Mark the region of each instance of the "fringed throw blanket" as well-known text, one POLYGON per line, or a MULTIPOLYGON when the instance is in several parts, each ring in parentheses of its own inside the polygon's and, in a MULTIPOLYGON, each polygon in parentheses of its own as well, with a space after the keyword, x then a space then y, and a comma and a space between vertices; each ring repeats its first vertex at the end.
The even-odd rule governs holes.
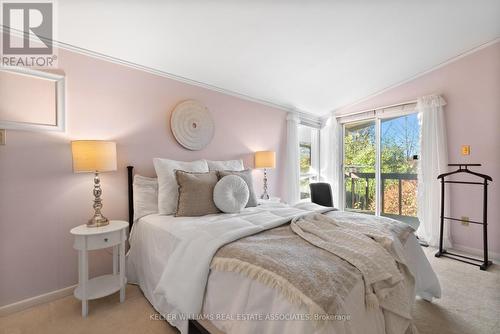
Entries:
POLYGON ((219 249, 212 260, 211 269, 240 273, 278 290, 292 303, 306 306, 310 314, 341 314, 344 302, 354 286, 363 278, 365 285, 367 307, 382 307, 388 329, 393 328, 395 333, 404 333, 408 327, 412 331, 410 311, 413 299, 414 280, 407 268, 397 246, 404 242, 412 230, 409 226, 389 219, 339 212, 335 212, 333 218, 320 214, 310 214, 296 219, 290 224, 237 240, 219 249))
POLYGON ((403 333, 407 331, 411 333, 416 333, 416 329, 411 323, 411 311, 414 295, 414 279, 407 267, 401 252, 401 243, 405 242, 412 229, 407 225, 392 220, 364 215, 356 215, 341 213, 336 213, 334 219, 320 214, 310 214, 291 221, 291 227, 293 231, 312 244, 344 259, 361 271, 365 285, 366 303, 367 307, 381 307, 384 312, 386 327, 386 333, 403 333))
POLYGON ((310 314, 336 314, 342 310, 337 308, 341 306, 353 287, 361 280, 361 274, 356 268, 340 258, 332 254, 314 246, 293 232, 289 224, 238 240, 223 247, 218 250, 212 261, 211 268, 215 270, 237 272, 277 289, 292 303, 305 305, 310 314))

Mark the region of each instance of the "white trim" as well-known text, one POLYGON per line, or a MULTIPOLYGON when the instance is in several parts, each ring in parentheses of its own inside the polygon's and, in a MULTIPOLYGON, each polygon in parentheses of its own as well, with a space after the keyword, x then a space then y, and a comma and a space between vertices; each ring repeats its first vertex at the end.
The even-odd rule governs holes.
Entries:
MULTIPOLYGON (((306 173, 299 172, 299 199, 300 197, 300 182, 304 179, 314 178, 313 182, 319 182, 321 179, 320 156, 320 128, 313 126, 308 125, 300 122, 298 129, 299 143, 299 165, 300 163, 300 147, 301 139, 300 137, 301 127, 309 128, 310 133, 311 145, 311 157, 310 172, 306 173)), ((306 201, 310 201, 310 198, 307 198, 306 201)))
POLYGON ((300 124, 314 128, 319 129, 321 129, 322 125, 322 121, 320 117, 312 114, 302 112, 298 111, 299 120, 300 124))
POLYGON ((415 100, 390 105, 351 113, 342 114, 335 116, 338 121, 343 124, 349 123, 353 123, 377 118, 378 119, 384 119, 403 116, 418 112, 416 110, 417 101, 415 100))
POLYGON ((77 285, 73 285, 68 287, 33 297, 0 307, 0 317, 6 316, 10 314, 18 312, 34 306, 53 301, 73 294, 73 292, 77 285))
POLYGON ((56 108, 56 125, 51 125, 25 122, 5 121, 0 120, 0 128, 4 129, 19 130, 51 131, 58 131, 65 132, 65 126, 66 117, 65 112, 65 76, 57 74, 41 71, 26 67, 22 67, 0 66, 0 72, 8 72, 44 80, 55 82, 56 108))
POLYGON ((417 114, 416 105, 413 103, 406 102, 401 104, 396 104, 366 111, 362 111, 366 114, 353 117, 336 117, 342 126, 342 134, 339 139, 341 147, 341 173, 340 175, 341 185, 339 185, 342 205, 342 209, 346 210, 345 193, 345 170, 344 166, 345 146, 344 144, 345 128, 347 124, 374 122, 375 130, 375 212, 375 216, 380 216, 383 211, 381 198, 385 195, 381 191, 381 135, 381 124, 382 120, 389 118, 406 116, 412 114, 417 114))
POLYGON ((377 117, 376 113, 374 110, 370 111, 369 111, 361 113, 356 113, 352 115, 347 115, 343 117, 336 117, 337 121, 342 124, 355 123, 365 121, 370 119, 374 119, 377 117))
POLYGON ((383 209, 381 206, 382 203, 381 196, 384 196, 381 191, 381 165, 382 161, 381 158, 382 154, 381 147, 381 118, 376 116, 375 121, 375 216, 381 216, 383 209))
MULTIPOLYGON (((480 259, 482 259, 483 254, 483 250, 469 247, 461 245, 458 245, 454 243, 452 248, 449 249, 452 251, 456 251, 464 253, 478 257, 480 259)), ((488 259, 493 261, 496 263, 500 263, 500 253, 489 251, 488 254, 488 259)))
POLYGON ((379 150, 379 131, 378 127, 379 123, 379 117, 376 115, 372 115, 371 117, 362 119, 350 120, 347 122, 341 122, 342 128, 342 133, 339 139, 341 147, 341 168, 340 175, 339 179, 342 180, 340 187, 341 191, 340 193, 342 205, 342 210, 346 211, 346 198, 345 194, 346 190, 345 185, 345 166, 344 162, 345 154, 345 142, 344 142, 346 130, 346 125, 349 124, 361 122, 364 123, 369 123, 373 122, 375 129, 375 170, 375 189, 376 193, 375 198, 375 216, 378 216, 378 205, 379 200, 377 194, 380 191, 377 189, 379 182, 377 182, 378 177, 379 165, 378 148, 379 150))
POLYGON ((415 105, 417 102, 417 100, 412 100, 404 102, 383 106, 381 106, 377 107, 354 112, 346 113, 335 115, 336 118, 340 119, 344 117, 348 117, 360 114, 373 112, 375 113, 379 111, 383 111, 386 109, 391 109, 395 108, 400 107, 404 110, 407 105, 415 105))
POLYGON ((386 92, 396 88, 443 67, 448 65, 465 57, 481 50, 488 47, 500 42, 500 36, 488 42, 483 43, 445 61, 435 66, 414 75, 409 78, 394 84, 386 88, 374 93, 367 96, 356 101, 334 109, 330 112, 335 114, 339 110, 351 107, 369 100, 386 92))
POLYGON ((65 76, 52 73, 42 71, 38 70, 28 67, 3 66, 0 66, 0 71, 14 72, 15 73, 26 76, 52 81, 56 81, 61 80, 65 76))
POLYGON ((339 207, 343 210, 345 210, 346 206, 345 185, 345 163, 344 165, 345 151, 344 138, 346 131, 345 126, 346 128, 346 124, 340 124, 341 126, 341 134, 339 138, 340 142, 340 148, 341 146, 340 153, 340 169, 339 180, 340 184, 339 185, 339 189, 341 189, 339 195, 340 196, 339 201, 339 207))
MULTIPOLYGON (((318 120, 321 124, 332 114, 341 109, 356 105, 413 80, 426 74, 445 66, 482 49, 500 42, 500 36, 493 40, 482 44, 451 58, 440 64, 417 74, 405 80, 401 81, 382 90, 356 101, 334 109, 325 115, 317 116, 315 114, 300 110, 294 107, 286 106, 274 101, 261 99, 237 92, 222 88, 206 83, 190 79, 164 71, 145 66, 101 53, 62 42, 54 40, 52 40, 53 46, 59 48, 106 61, 142 71, 191 85, 203 88, 252 102, 289 112, 298 111, 304 114, 310 115, 318 120)), ((11 28, 11 32, 21 34, 23 33, 11 28)), ((0 32, 3 32, 3 25, 0 25, 0 32)))
MULTIPOLYGON (((299 111, 297 107, 288 106, 269 100, 261 99, 237 92, 206 83, 194 80, 150 67, 142 65, 122 59, 73 45, 55 40, 51 40, 53 47, 71 51, 79 54, 89 56, 101 60, 124 66, 162 77, 170 79, 179 82, 203 88, 234 97, 285 111, 299 111)), ((21 37, 25 35, 21 32, 13 28, 10 28, 10 32, 21 37)), ((0 25, 0 32, 2 34, 4 26, 0 25)), ((304 111, 300 110, 300 112, 313 115, 304 111)), ((41 40, 49 40, 43 38, 41 40)))
POLYGON ((416 113, 419 113, 416 109, 417 105, 417 101, 407 102, 403 104, 394 105, 383 108, 376 111, 378 119, 384 119, 404 116, 416 113))
POLYGON ((158 76, 170 79, 175 81, 202 88, 234 97, 244 100, 256 103, 288 112, 296 110, 298 108, 285 106, 273 101, 257 98, 241 93, 226 89, 210 84, 198 81, 177 75, 164 71, 145 66, 118 58, 68 44, 56 41, 53 44, 59 48, 95 58, 101 60, 124 66, 158 76))

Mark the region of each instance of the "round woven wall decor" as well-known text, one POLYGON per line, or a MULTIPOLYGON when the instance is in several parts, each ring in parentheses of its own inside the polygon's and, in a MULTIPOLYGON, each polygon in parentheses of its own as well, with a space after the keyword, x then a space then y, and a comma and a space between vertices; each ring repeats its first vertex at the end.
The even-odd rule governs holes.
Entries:
POLYGON ((171 129, 176 140, 185 148, 191 150, 201 150, 209 144, 213 138, 215 130, 214 121, 209 111, 205 106, 198 102, 193 100, 187 100, 177 105, 172 113, 171 120, 171 129))

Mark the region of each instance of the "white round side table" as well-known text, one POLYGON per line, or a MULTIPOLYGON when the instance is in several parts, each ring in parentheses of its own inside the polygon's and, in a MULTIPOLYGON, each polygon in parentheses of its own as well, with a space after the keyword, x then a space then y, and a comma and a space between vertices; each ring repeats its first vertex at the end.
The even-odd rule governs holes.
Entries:
POLYGON ((88 300, 100 298, 112 294, 120 289, 120 302, 125 301, 125 289, 127 281, 125 275, 125 244, 127 237, 128 222, 115 220, 105 226, 99 227, 88 227, 84 224, 71 229, 70 233, 75 236, 74 247, 78 251, 79 273, 79 283, 74 292, 74 296, 82 301, 82 316, 86 317, 88 313, 88 300), (88 251, 107 248, 113 247, 113 274, 100 276, 89 279, 88 274, 88 251))

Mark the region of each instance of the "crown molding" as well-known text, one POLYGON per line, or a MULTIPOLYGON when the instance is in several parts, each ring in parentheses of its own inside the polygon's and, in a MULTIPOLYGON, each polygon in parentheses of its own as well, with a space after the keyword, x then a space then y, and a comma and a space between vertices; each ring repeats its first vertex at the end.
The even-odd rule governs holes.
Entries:
POLYGON ((310 113, 306 113, 298 111, 297 113, 299 118, 300 123, 303 125, 315 128, 319 128, 318 129, 322 127, 322 121, 320 117, 316 115, 310 113))
POLYGON ((428 69, 418 73, 414 75, 409 78, 383 89, 375 93, 369 95, 356 101, 342 106, 334 109, 325 115, 321 116, 322 118, 324 117, 328 118, 332 114, 334 114, 341 109, 348 108, 367 101, 382 94, 405 84, 423 76, 439 69, 457 61, 463 58, 495 44, 500 42, 500 36, 488 42, 483 43, 445 61, 439 64, 428 69))
MULTIPOLYGON (((322 115, 318 115, 292 106, 286 105, 270 100, 258 98, 203 82, 191 79, 168 72, 142 65, 119 58, 94 51, 56 40, 52 40, 53 45, 61 49, 120 65, 169 79, 186 84, 198 87, 259 104, 283 111, 290 112, 298 112, 309 115, 313 118, 321 120, 322 122, 341 109, 350 107, 361 103, 407 83, 456 61, 480 50, 500 42, 500 36, 488 42, 483 43, 473 48, 447 60, 435 66, 416 74, 409 78, 376 92, 356 101, 334 109, 322 115)), ((11 28, 18 36, 22 37, 23 33, 11 28)), ((2 33, 5 26, 0 25, 0 30, 2 33)), ((40 38, 44 41, 49 39, 40 38)))
POLYGON ((273 101, 258 98, 245 94, 223 88, 210 84, 198 81, 157 69, 132 62, 112 56, 75 46, 64 42, 54 41, 54 45, 59 48, 69 51, 101 60, 124 66, 151 74, 186 84, 202 88, 241 99, 284 111, 291 112, 297 108, 287 106, 273 101))
MULTIPOLYGON (((288 112, 298 110, 296 107, 286 105, 270 100, 258 98, 242 93, 223 88, 203 82, 191 79, 168 72, 146 66, 102 53, 94 51, 67 43, 55 40, 39 37, 41 40, 53 42, 52 43, 54 47, 94 58, 134 69, 158 76, 170 79, 175 81, 209 90, 266 106, 288 112)), ((22 39, 25 35, 20 31, 10 27, 11 32, 22 39)), ((3 32, 3 29, 8 27, 0 24, 0 32, 3 32)), ((303 113, 312 114, 302 110, 299 111, 303 113)))

